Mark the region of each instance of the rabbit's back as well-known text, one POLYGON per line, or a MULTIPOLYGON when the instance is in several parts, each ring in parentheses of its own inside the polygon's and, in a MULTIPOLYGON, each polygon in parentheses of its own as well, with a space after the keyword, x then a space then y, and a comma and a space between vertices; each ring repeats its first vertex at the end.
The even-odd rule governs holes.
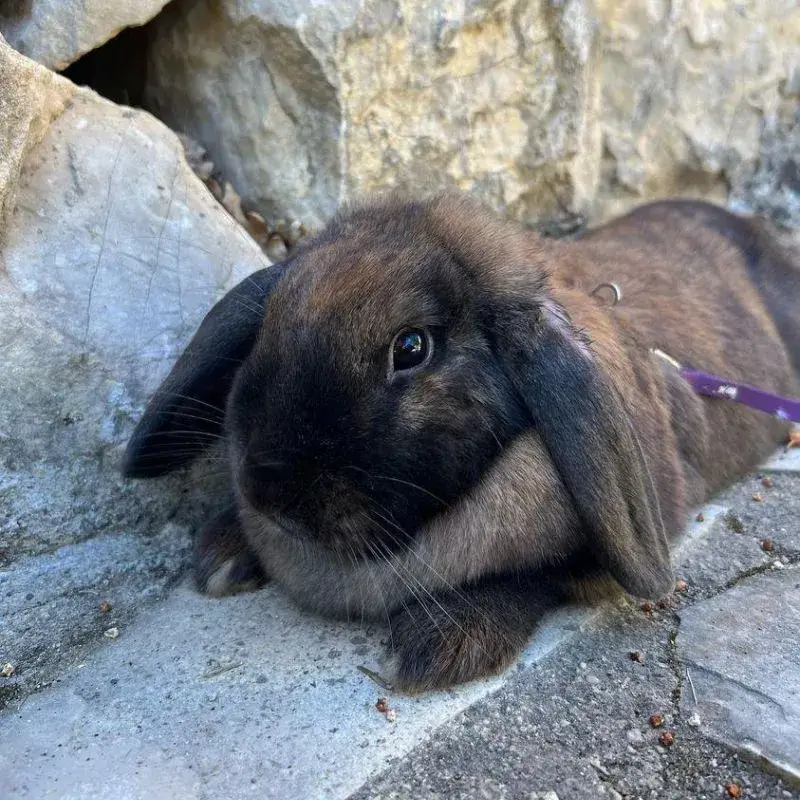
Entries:
MULTIPOLYGON (((556 281, 590 293, 599 283, 616 281, 623 293, 620 303, 607 311, 621 338, 628 339, 633 360, 652 360, 651 347, 667 353, 681 363, 786 396, 798 393, 797 369, 800 364, 800 268, 789 250, 784 250, 762 225, 701 202, 679 200, 653 203, 593 231, 567 247, 571 257, 561 260, 562 270, 556 281)), ((665 390, 687 486, 687 501, 693 505, 757 466, 786 435, 787 423, 735 403, 700 398, 672 367, 663 366, 665 390)))

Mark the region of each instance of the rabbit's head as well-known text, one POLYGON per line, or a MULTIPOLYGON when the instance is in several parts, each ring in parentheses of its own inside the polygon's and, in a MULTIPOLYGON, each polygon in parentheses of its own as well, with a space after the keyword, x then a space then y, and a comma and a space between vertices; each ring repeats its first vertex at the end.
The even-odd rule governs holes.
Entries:
MULTIPOLYGON (((387 201, 365 205, 344 213, 287 260, 244 281, 214 307, 148 408, 128 447, 125 469, 130 476, 149 477, 174 469, 194 456, 198 447, 186 445, 187 427, 196 446, 225 435, 237 499, 248 512, 261 514, 300 539, 311 539, 349 558, 369 559, 386 550, 407 546, 418 532, 473 491, 519 433, 533 428, 540 435, 580 521, 583 541, 626 589, 641 596, 659 597, 671 583, 666 538, 653 485, 635 431, 610 375, 599 366, 590 345, 549 292, 544 245, 535 236, 497 219, 465 198, 441 197, 422 202, 387 201), (211 410, 225 406, 224 418, 211 410)), ((540 551, 550 532, 531 529, 540 551)), ((556 552, 564 542, 547 543, 556 552)))

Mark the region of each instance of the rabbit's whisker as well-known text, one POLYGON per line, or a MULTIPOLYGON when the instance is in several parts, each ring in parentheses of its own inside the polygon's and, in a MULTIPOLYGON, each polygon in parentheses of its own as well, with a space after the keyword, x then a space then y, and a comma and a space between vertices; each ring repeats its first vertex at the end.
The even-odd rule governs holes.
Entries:
POLYGON ((217 426, 222 426, 222 420, 215 418, 198 414, 193 414, 187 411, 162 411, 161 414, 165 416, 176 417, 183 419, 188 419, 195 420, 217 426))
MULTIPOLYGON (((157 432, 145 435, 142 439, 169 439, 175 437, 186 440, 191 439, 203 439, 227 441, 227 437, 211 432, 188 429, 180 429, 178 430, 170 430, 167 432, 157 432)), ((210 441, 207 446, 210 446, 210 441)))
POLYGON ((417 484, 407 480, 389 476, 373 473, 354 465, 347 465, 343 468, 360 472, 372 479, 382 480, 394 482, 408 486, 428 495, 444 506, 448 508, 448 503, 433 493, 421 486, 417 484))
MULTIPOLYGON (((402 570, 409 580, 404 581, 406 586, 411 590, 411 583, 408 581, 413 581, 419 589, 423 591, 428 597, 440 610, 451 623, 460 630, 462 634, 469 639, 473 638, 450 613, 446 608, 439 600, 409 568, 401 562, 397 562, 397 567, 402 570)), ((441 629, 431 613, 427 604, 421 600, 418 594, 414 595, 444 638, 444 633, 441 629)), ((385 562, 399 575, 392 562, 390 553, 385 553, 385 562)), ((399 544, 398 540, 386 529, 373 520, 373 522, 385 532, 394 541, 399 544)), ((378 549, 381 549, 379 544, 377 544, 378 549)), ((480 646, 480 642, 476 643, 480 646)))
POLYGON ((181 394, 176 392, 169 392, 166 396, 172 397, 194 403, 213 410, 223 416, 225 415, 224 409, 193 396, 181 394))
POLYGON ((480 606, 476 605, 465 593, 451 583, 418 553, 413 546, 414 540, 409 534, 393 521, 385 517, 373 508, 372 512, 394 528, 405 538, 406 542, 399 541, 384 528, 384 532, 389 535, 401 550, 407 552, 419 561, 421 565, 434 574, 447 590, 456 596, 470 608, 474 613, 483 618, 485 623, 492 628, 499 628, 480 606))
MULTIPOLYGON (((160 459, 164 457, 186 457, 190 456, 198 458, 205 455, 206 451, 202 450, 173 448, 167 448, 143 452, 141 456, 143 461, 148 460, 160 459)), ((223 458, 207 460, 211 464, 217 463, 221 465, 227 464, 223 458)), ((229 470, 220 471, 220 474, 229 475, 229 470)))
POLYGON ((237 305, 245 310, 250 312, 254 314, 257 318, 262 318, 265 310, 249 303, 244 299, 240 297, 236 297, 235 300, 237 305))
MULTIPOLYGON (((393 634, 391 623, 391 616, 387 605, 383 587, 381 583, 377 580, 373 569, 373 565, 370 561, 358 560, 355 553, 351 547, 349 547, 352 562, 355 569, 361 569, 365 566, 371 582, 379 598, 383 607, 387 625, 389 632, 390 642, 392 653, 395 649, 393 634)), ((362 588, 362 609, 364 608, 363 587, 362 588)))
MULTIPOLYGON (((419 605, 425 612, 440 635, 444 638, 444 633, 422 597, 418 595, 413 586, 395 567, 391 562, 390 558, 381 550, 373 546, 373 544, 365 540, 364 543, 375 558, 385 563, 394 573, 399 581, 409 592, 419 605)), ((414 617, 405 602, 405 600, 401 600, 401 604, 409 618, 413 621, 414 617)))

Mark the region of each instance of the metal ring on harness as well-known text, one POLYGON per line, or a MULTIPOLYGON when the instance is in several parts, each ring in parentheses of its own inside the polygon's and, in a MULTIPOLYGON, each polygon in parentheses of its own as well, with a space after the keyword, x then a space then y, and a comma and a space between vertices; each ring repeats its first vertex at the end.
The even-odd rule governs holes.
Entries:
POLYGON ((620 303, 623 295, 621 288, 616 282, 606 282, 598 285, 590 294, 590 296, 596 296, 600 290, 605 288, 613 290, 614 295, 614 300, 611 305, 615 306, 620 303))

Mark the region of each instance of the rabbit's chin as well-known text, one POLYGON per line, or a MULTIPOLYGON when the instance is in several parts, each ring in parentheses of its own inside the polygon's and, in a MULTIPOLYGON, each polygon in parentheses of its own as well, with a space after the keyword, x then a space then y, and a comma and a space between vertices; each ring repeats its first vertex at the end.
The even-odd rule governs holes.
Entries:
POLYGON ((421 570, 415 562, 421 558, 415 542, 402 551, 377 555, 367 549, 367 558, 353 546, 349 547, 335 537, 321 537, 278 515, 266 515, 239 498, 239 515, 248 544, 258 555, 270 577, 284 589, 300 607, 329 617, 345 619, 386 620, 388 615, 419 591, 435 591, 444 585, 431 570, 421 570), (338 547, 330 547, 330 541, 339 541, 338 547))

